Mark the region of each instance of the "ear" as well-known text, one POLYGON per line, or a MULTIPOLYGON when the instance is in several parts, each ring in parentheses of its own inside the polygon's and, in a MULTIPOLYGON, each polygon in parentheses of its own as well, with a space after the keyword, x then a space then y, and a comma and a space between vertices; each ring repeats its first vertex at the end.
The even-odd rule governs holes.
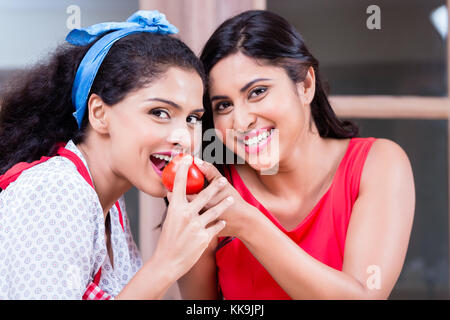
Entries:
POLYGON ((304 104, 309 105, 312 101, 314 97, 315 91, 315 73, 313 67, 309 67, 309 68, 304 80, 298 83, 297 84, 297 90, 300 97, 302 97, 302 102, 303 100, 304 104))
POLYGON ((108 124, 107 109, 109 108, 97 94, 93 94, 88 98, 88 103, 89 121, 91 126, 93 130, 101 134, 105 134, 108 133, 108 124))

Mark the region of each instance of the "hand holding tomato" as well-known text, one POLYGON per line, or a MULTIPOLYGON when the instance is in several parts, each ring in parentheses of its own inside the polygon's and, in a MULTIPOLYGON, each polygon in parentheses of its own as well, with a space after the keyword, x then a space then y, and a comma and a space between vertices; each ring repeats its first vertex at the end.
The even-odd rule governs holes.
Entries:
POLYGON ((220 218, 222 213, 233 203, 233 199, 227 198, 223 199, 215 205, 206 210, 200 215, 199 213, 211 199, 215 197, 226 184, 218 180, 210 184, 199 193, 197 199, 190 201, 187 200, 186 192, 188 181, 188 172, 192 165, 193 160, 191 156, 186 156, 181 161, 181 156, 177 161, 179 162, 176 171, 173 184, 173 191, 156 249, 151 259, 157 262, 163 270, 170 270, 170 276, 174 282, 189 270, 198 260, 213 238, 224 228, 225 224, 220 218))
MULTIPOLYGON (((205 179, 203 174, 193 162, 192 158, 192 163, 189 168, 188 173, 186 187, 186 195, 196 194, 200 192, 203 188, 205 179)), ((173 191, 173 187, 176 173, 178 169, 180 161, 186 155, 180 153, 171 160, 164 169, 162 173, 162 181, 166 188, 171 192, 173 191)))
MULTIPOLYGON (((213 184, 219 181, 225 181, 223 186, 210 200, 206 202, 201 211, 208 210, 219 204, 224 199, 231 196, 235 201, 221 214, 221 219, 226 222, 226 227, 220 232, 219 236, 240 236, 246 232, 251 231, 251 222, 253 219, 261 216, 258 210, 243 199, 239 193, 212 164, 197 158, 195 158, 194 162, 199 170, 200 170, 209 184, 213 184)), ((198 201, 202 194, 192 194, 187 196, 187 201, 198 201)), ((170 203, 173 196, 172 192, 168 192, 167 197, 170 203)))

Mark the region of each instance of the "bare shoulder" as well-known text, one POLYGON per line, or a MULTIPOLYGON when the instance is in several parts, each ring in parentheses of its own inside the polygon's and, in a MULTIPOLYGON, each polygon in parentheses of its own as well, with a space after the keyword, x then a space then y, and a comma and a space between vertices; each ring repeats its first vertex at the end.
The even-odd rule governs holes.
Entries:
POLYGON ((395 142, 387 139, 377 139, 373 144, 370 150, 365 163, 361 178, 361 188, 371 184, 376 184, 376 182, 387 182, 389 181, 394 184, 410 183, 413 182, 413 175, 410 161, 407 154, 402 147, 395 142))
POLYGON ((379 138, 373 143, 370 153, 369 151, 369 156, 380 158, 381 157, 391 158, 392 157, 399 158, 403 158, 403 160, 407 160, 407 156, 406 153, 400 145, 393 141, 388 139, 379 138))

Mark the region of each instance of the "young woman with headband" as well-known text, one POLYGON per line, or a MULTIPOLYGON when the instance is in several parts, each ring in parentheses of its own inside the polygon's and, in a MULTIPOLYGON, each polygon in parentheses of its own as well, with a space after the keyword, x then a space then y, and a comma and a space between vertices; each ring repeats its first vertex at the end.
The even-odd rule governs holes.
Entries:
MULTIPOLYGON (((224 22, 207 41, 201 55, 209 80, 202 127, 206 131, 215 128, 224 145, 246 163, 216 165, 229 181, 229 185, 220 192, 220 198, 231 193, 236 202, 221 215, 228 224, 190 272, 180 280, 182 295, 187 298, 268 299, 384 299, 388 297, 399 276, 407 250, 413 219, 415 200, 413 173, 407 155, 397 144, 385 139, 357 138, 358 129, 352 123, 340 121, 333 112, 319 77, 319 63, 310 53, 299 33, 283 18, 267 11, 247 11, 224 22)), ((209 177, 220 176, 220 172, 207 165, 209 177)), ((219 202, 218 198, 211 201, 210 206, 219 202)))
POLYGON ((66 40, 71 44, 60 46, 50 60, 31 69, 2 97, 0 115, 0 271, 0 299, 160 299, 167 289, 195 263, 207 246, 212 237, 225 226, 217 219, 230 202, 225 199, 202 215, 198 214, 208 200, 222 188, 221 180, 209 181, 209 186, 200 192, 198 201, 187 202, 185 193, 187 170, 193 159, 189 154, 180 164, 175 180, 173 196, 155 253, 144 266, 131 234, 122 195, 133 186, 153 196, 164 197, 167 192, 161 181, 162 158, 182 151, 189 153, 193 150, 193 136, 203 114, 202 100, 205 77, 201 64, 190 49, 178 39, 169 35, 178 31, 158 11, 138 11, 125 22, 109 22, 71 31, 66 40))

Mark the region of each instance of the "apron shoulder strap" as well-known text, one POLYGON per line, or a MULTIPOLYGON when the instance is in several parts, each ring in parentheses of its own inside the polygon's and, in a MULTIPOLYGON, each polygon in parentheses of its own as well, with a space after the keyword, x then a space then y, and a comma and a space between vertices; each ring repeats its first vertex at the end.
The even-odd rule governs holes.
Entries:
POLYGON ((87 169, 82 161, 76 154, 69 150, 64 148, 65 147, 60 147, 57 151, 57 155, 64 157, 70 160, 76 166, 77 170, 90 186, 94 188, 94 186, 91 178, 87 169))
MULTIPOLYGON (((8 187, 10 183, 14 182, 20 175, 24 171, 34 166, 44 162, 52 157, 44 156, 40 159, 30 163, 25 162, 21 162, 16 164, 12 167, 4 174, 0 176, 0 188, 4 190, 8 187)), ((87 181, 90 186, 94 188, 92 180, 86 167, 80 158, 73 152, 64 148, 64 144, 58 143, 57 146, 58 148, 56 154, 57 155, 64 157, 70 160, 76 166, 77 170, 83 178, 87 181)), ((125 231, 124 229, 122 213, 120 207, 118 200, 115 204, 119 214, 119 220, 123 231, 125 231)), ((98 285, 100 280, 101 274, 101 266, 96 274, 95 274, 93 282, 98 285)))
POLYGON ((41 157, 41 159, 30 163, 24 162, 17 163, 2 175, 0 175, 0 188, 4 190, 8 187, 10 183, 14 182, 20 175, 22 172, 36 165, 44 162, 51 158, 49 157, 41 157))
MULTIPOLYGON (((20 175, 22 172, 34 166, 44 162, 51 158, 51 156, 43 156, 38 160, 34 161, 30 163, 26 162, 22 162, 18 163, 13 166, 7 171, 2 175, 0 175, 0 188, 4 190, 8 187, 10 183, 14 182, 20 175)), ((65 144, 61 142, 60 142, 56 144, 54 148, 63 149, 65 144)))
MULTIPOLYGON (((93 183, 88 172, 81 159, 74 153, 64 148, 59 148, 57 152, 58 155, 65 157, 72 161, 75 165, 78 171, 89 184, 93 187, 93 183)), ((115 204, 115 205, 119 213, 119 220, 123 231, 125 231, 124 229, 122 213, 120 207, 118 200, 115 204)), ((99 285, 100 280, 101 276, 101 266, 95 275, 93 281, 96 285, 99 285)))

